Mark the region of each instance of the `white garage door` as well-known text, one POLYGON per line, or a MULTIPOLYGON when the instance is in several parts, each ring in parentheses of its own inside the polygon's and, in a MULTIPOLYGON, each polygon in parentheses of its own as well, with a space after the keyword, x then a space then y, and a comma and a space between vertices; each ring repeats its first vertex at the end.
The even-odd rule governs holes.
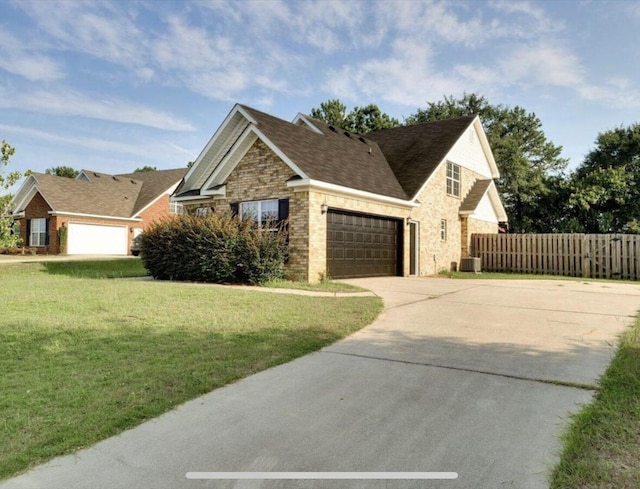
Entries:
POLYGON ((102 255, 126 255, 128 252, 128 228, 121 226, 95 225, 89 224, 69 223, 68 228, 68 235, 67 252, 71 255, 85 255, 89 254, 102 255))

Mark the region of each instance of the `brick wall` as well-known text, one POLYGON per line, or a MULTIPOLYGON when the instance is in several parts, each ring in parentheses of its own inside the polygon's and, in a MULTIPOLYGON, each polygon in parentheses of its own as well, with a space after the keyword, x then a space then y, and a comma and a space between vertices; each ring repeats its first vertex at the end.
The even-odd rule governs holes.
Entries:
POLYGON ((35 247, 37 254, 55 254, 59 253, 59 248, 57 228, 58 225, 56 217, 49 214, 51 209, 42 195, 38 192, 33 197, 25 209, 25 217, 19 219, 20 227, 20 235, 22 242, 22 246, 26 247, 30 247, 29 236, 27 233, 27 221, 34 219, 38 219, 42 218, 49 219, 49 242, 48 246, 41 246, 35 247))
MULTIPOLYGON (((420 207, 412 211, 411 218, 420 222, 420 252, 419 263, 420 275, 432 275, 459 265, 460 258, 468 251, 469 227, 466 235, 462 226, 471 226, 471 222, 465 224, 459 214, 460 206, 473 185, 478 178, 486 178, 464 167, 460 167, 460 197, 448 195, 446 191, 446 164, 442 164, 434 173, 428 183, 417 198, 421 203, 420 207), (441 239, 441 220, 446 220, 447 234, 446 240, 441 239)), ((497 233, 497 225, 493 228, 497 233)))
POLYGON ((308 280, 308 249, 309 245, 308 232, 308 193, 295 193, 287 186, 287 182, 291 177, 295 176, 295 172, 287 165, 268 147, 261 140, 257 140, 230 174, 226 182, 225 198, 213 198, 192 203, 185 204, 185 209, 190 210, 200 207, 212 207, 214 212, 230 215, 231 211, 230 204, 250 201, 274 199, 289 199, 289 247, 290 257, 287 267, 287 273, 292 279, 303 280, 308 280))
MULTIPOLYGON (((477 229, 497 231, 497 225, 492 228, 481 221, 470 219, 465 225, 468 231, 462 239, 462 223, 459 213, 460 206, 476 179, 484 177, 461 166, 461 197, 454 197, 446 194, 446 164, 440 167, 418 197, 422 205, 417 208, 379 201, 347 196, 334 192, 310 188, 288 188, 287 181, 296 173, 263 143, 257 140, 226 180, 226 198, 213 198, 186 205, 188 209, 205 206, 214 208, 214 212, 230 214, 230 204, 246 201, 289 198, 289 228, 290 260, 286 269, 291 279, 317 281, 327 274, 326 249, 327 216, 320 211, 323 204, 331 208, 397 218, 406 222, 407 217, 420 222, 420 275, 434 274, 441 270, 450 268, 453 261, 457 266, 463 254, 463 243, 468 249, 468 236, 477 229), (447 240, 441 240, 440 232, 441 219, 447 219, 447 240)), ((409 228, 403 224, 403 275, 409 275, 409 228)))
POLYGON ((141 213, 139 217, 143 220, 142 224, 135 227, 139 227, 146 228, 153 222, 167 217, 174 214, 169 214, 170 196, 171 195, 165 194, 141 213))

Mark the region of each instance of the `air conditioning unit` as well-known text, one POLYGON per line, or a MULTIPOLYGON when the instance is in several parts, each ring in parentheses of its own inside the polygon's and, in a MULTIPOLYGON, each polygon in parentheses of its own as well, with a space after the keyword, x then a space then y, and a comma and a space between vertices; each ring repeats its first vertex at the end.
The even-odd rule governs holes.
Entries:
POLYGON ((477 257, 467 257, 461 258, 460 267, 460 272, 470 272, 481 273, 481 258, 477 257))

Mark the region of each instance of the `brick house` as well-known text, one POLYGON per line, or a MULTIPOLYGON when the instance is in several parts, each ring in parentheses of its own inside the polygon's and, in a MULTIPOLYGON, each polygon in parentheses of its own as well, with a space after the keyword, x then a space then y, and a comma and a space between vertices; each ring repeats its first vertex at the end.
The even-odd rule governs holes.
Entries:
POLYGON ((353 134, 302 114, 288 122, 238 103, 231 111, 196 160, 172 198, 194 213, 218 212, 251 216, 257 220, 288 219, 290 258, 287 269, 292 278, 315 281, 327 276, 334 278, 383 275, 429 275, 456 265, 468 254, 471 233, 498 233, 499 223, 508 220, 493 180, 499 173, 479 117, 466 117, 382 130, 362 135, 353 134))
POLYGON ((150 223, 179 210, 178 204, 170 202, 170 196, 180 182, 188 169, 179 169, 117 175, 112 175, 86 170, 82 170, 76 179, 67 178, 38 173, 34 173, 25 179, 13 199, 11 209, 15 221, 19 222, 19 231, 23 246, 34 248, 38 254, 57 254, 65 252, 61 237, 66 235, 66 253, 70 255, 126 255, 130 253, 131 240, 150 223))

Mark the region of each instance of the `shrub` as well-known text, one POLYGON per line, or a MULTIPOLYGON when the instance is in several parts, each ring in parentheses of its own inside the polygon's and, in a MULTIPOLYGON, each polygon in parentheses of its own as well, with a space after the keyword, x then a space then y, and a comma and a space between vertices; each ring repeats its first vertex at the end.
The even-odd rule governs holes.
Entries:
POLYGON ((142 234, 140 240, 140 252, 144 266, 154 278, 164 280, 174 280, 219 283, 242 283, 257 284, 284 277, 284 264, 287 252, 285 232, 254 227, 252 221, 225 217, 214 214, 204 217, 183 215, 155 223, 142 234))

